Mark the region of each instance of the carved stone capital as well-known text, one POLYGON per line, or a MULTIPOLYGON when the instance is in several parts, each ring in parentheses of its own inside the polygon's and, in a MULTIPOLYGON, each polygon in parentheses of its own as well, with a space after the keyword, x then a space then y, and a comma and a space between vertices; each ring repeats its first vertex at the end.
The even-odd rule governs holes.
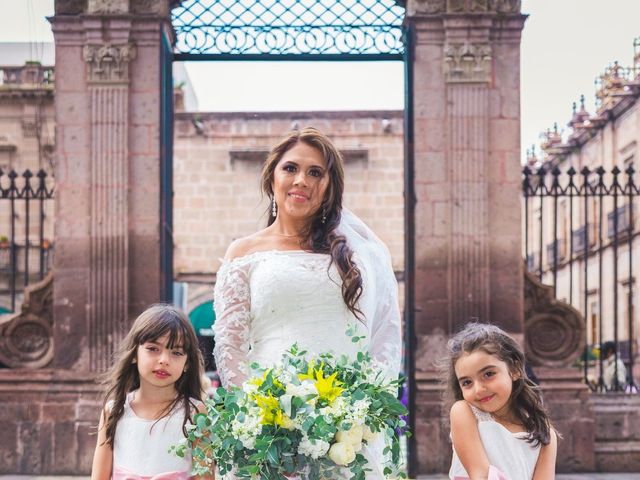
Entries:
POLYGON ((87 13, 90 14, 100 15, 119 14, 125 14, 129 13, 129 0, 88 0, 87 13))
POLYGON ((52 308, 53 286, 53 276, 51 272, 44 280, 31 286, 27 287, 21 313, 3 316, 0 320, 0 362, 11 368, 41 368, 47 366, 52 360, 54 351, 53 340, 53 317, 52 308))
POLYGON ((87 0, 54 0, 54 9, 55 15, 77 15, 85 13, 87 8, 87 0))
POLYGON ((130 5, 131 13, 139 15, 153 15, 168 16, 170 13, 170 3, 168 0, 130 0, 130 5))
POLYGON ((478 83, 489 82, 491 79, 491 69, 492 61, 490 44, 486 43, 480 44, 474 44, 469 42, 459 43, 450 42, 444 45, 444 70, 445 78, 448 83, 478 83))
POLYGON ((407 0, 407 12, 409 16, 417 14, 437 15, 438 14, 474 14, 491 13, 514 14, 520 13, 521 9, 521 0, 407 0))
POLYGON ((445 13, 446 7, 446 0, 413 0, 415 1, 408 0, 408 10, 409 15, 418 13, 423 14, 438 14, 445 13))
POLYGON ((584 322, 581 314, 570 305, 555 299, 552 287, 541 284, 537 278, 529 272, 525 272, 525 349, 528 361, 535 367, 540 366, 557 368, 570 366, 579 356, 584 347, 585 329, 584 322))
POLYGON ((134 44, 115 45, 108 43, 104 45, 86 45, 83 52, 85 61, 87 62, 87 76, 89 83, 100 84, 127 83, 129 80, 129 62, 136 57, 136 50, 134 44))

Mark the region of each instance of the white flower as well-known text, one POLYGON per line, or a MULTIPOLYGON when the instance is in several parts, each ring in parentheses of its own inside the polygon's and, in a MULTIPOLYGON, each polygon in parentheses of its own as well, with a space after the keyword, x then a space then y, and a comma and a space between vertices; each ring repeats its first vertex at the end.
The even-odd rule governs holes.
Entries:
POLYGON ((300 385, 296 385, 289 382, 286 386, 286 394, 288 394, 302 398, 304 398, 310 395, 318 395, 318 392, 315 386, 312 382, 304 381, 300 385))
POLYGON ((349 421, 358 425, 364 424, 368 411, 370 404, 370 400, 366 399, 357 400, 353 405, 350 405, 349 410, 345 416, 345 420, 349 421))
POLYGON ((243 421, 239 421, 237 417, 231 422, 231 430, 235 437, 239 439, 245 448, 250 449, 254 448, 257 435, 261 434, 262 427, 260 420, 260 413, 259 409, 251 409, 244 417, 243 421))
POLYGON ((336 441, 339 443, 347 443, 351 444, 355 451, 358 452, 362 449, 363 430, 363 426, 354 424, 349 430, 345 431, 341 430, 336 433, 336 441))
POLYGON ((370 443, 376 440, 381 434, 380 432, 374 432, 366 425, 364 425, 363 434, 363 439, 368 443, 370 443))
POLYGON ((337 397, 330 406, 324 407, 320 409, 320 413, 324 416, 330 416, 336 418, 341 418, 347 413, 349 405, 345 397, 337 397))
POLYGON ((356 457, 356 453, 353 447, 350 443, 342 442, 338 442, 333 444, 329 450, 328 456, 334 463, 341 466, 345 466, 354 461, 356 457))
POLYGON ((258 391, 258 386, 252 383, 246 382, 242 384, 242 389, 246 394, 250 395, 258 391))
POLYGON ((299 453, 310 457, 314 459, 317 459, 325 455, 329 449, 329 443, 319 439, 309 439, 305 434, 303 438, 298 447, 298 451, 299 453))

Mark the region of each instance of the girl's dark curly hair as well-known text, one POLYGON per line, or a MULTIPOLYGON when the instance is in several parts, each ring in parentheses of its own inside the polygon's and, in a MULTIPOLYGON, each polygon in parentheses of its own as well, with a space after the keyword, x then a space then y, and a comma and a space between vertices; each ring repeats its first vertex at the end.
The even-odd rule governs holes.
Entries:
POLYGON ((202 385, 201 380, 204 370, 202 357, 195 332, 189 320, 182 311, 171 305, 158 304, 148 308, 136 319, 127 335, 120 345, 114 365, 104 375, 103 382, 106 392, 104 396, 103 409, 105 413, 106 442, 112 449, 118 422, 123 416, 127 394, 139 388, 140 380, 137 366, 135 362, 139 346, 158 339, 168 334, 168 348, 180 345, 187 357, 186 370, 175 383, 177 394, 173 402, 166 407, 160 418, 167 415, 181 403, 184 410, 183 433, 187 436, 186 425, 190 420, 191 415, 197 408, 193 400, 202 401, 202 385))
POLYGON ((551 424, 547 413, 542 404, 542 399, 539 389, 526 375, 524 366, 525 362, 524 354, 515 340, 497 326, 479 323, 469 323, 448 342, 448 360, 446 366, 448 404, 464 399, 462 391, 455 372, 455 364, 462 355, 472 353, 479 350, 495 356, 500 360, 506 363, 510 372, 514 377, 511 396, 509 401, 511 410, 529 434, 527 441, 535 445, 547 445, 550 441, 551 424))
MULTIPOLYGON (((343 156, 328 137, 315 128, 308 127, 301 130, 294 130, 271 150, 264 164, 261 180, 262 192, 273 199, 273 178, 276 167, 286 152, 301 142, 318 150, 324 156, 329 177, 329 182, 322 204, 310 219, 302 242, 304 248, 308 248, 313 252, 330 254, 332 263, 335 263, 342 281, 342 296, 346 306, 355 316, 362 320, 363 315, 356 303, 362 294, 362 274, 353 259, 353 253, 346 241, 345 237, 335 233, 341 217, 344 182, 343 156)), ((269 215, 268 226, 276 219, 269 215)))

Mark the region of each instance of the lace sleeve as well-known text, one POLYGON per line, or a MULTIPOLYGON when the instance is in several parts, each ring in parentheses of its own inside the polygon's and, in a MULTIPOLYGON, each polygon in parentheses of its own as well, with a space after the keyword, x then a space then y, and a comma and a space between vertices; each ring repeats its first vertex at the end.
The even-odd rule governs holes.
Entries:
POLYGON ((371 327, 370 351, 372 358, 380 364, 384 370, 387 379, 396 379, 400 371, 401 365, 402 340, 400 314, 398 300, 398 287, 387 250, 387 257, 378 258, 379 263, 376 267, 377 297, 377 305, 371 327))
POLYGON ((251 321, 250 306, 249 263, 244 262, 233 261, 224 263, 218 271, 214 294, 214 306, 216 317, 213 329, 215 338, 214 356, 222 385, 226 387, 231 384, 240 386, 246 378, 244 366, 249 350, 249 330, 251 321))

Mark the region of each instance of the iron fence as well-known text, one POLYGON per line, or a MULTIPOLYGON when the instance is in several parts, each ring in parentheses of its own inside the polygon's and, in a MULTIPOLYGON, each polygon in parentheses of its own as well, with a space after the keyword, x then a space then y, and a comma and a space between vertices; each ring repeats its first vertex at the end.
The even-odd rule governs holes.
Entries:
POLYGON ((523 168, 524 251, 527 269, 536 274, 541 281, 552 286, 556 297, 567 302, 583 313, 587 334, 583 354, 575 362, 582 368, 584 380, 593 391, 638 391, 634 375, 638 337, 638 322, 634 308, 638 294, 635 283, 639 227, 635 212, 640 188, 634 181, 634 168, 629 164, 623 171, 616 166, 608 171, 601 167, 593 169, 585 167, 578 171, 571 167, 563 172, 556 166, 543 165, 536 169, 523 168), (614 351, 613 357, 604 358, 605 350, 614 351))
MULTIPOLYGON (((8 174, 0 169, 0 297, 4 297, 6 304, 12 312, 16 310, 16 297, 32 282, 42 280, 52 266, 54 245, 45 235, 46 212, 51 210, 54 193, 51 179, 43 169, 34 174, 29 169, 20 175, 12 169, 8 174)), ((53 228, 49 222, 48 227, 53 228)))

